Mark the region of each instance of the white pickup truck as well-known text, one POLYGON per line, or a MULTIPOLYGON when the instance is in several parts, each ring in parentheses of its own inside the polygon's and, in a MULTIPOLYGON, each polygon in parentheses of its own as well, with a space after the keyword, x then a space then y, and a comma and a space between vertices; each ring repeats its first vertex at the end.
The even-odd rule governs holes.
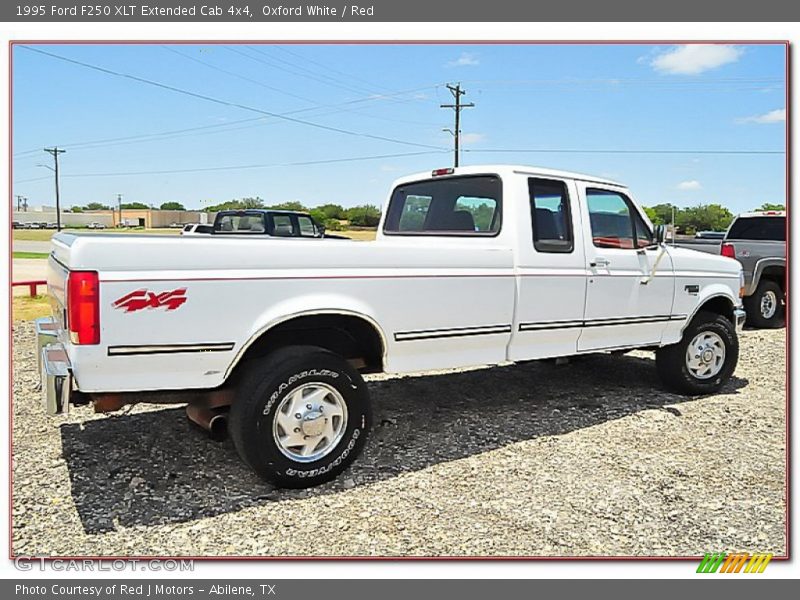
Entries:
POLYGON ((738 359, 738 332, 744 320, 740 297, 743 284, 742 268, 736 260, 680 248, 668 248, 624 185, 591 176, 530 167, 472 166, 417 174, 395 181, 374 242, 344 244, 335 241, 306 244, 290 240, 171 238, 165 236, 61 233, 54 236, 47 280, 55 317, 37 322, 44 398, 49 414, 65 413, 71 403, 93 403, 97 411, 114 410, 133 402, 186 402, 190 418, 215 433, 225 423, 240 455, 259 475, 281 487, 307 487, 332 479, 352 462, 364 445, 370 425, 370 402, 362 373, 414 372, 641 348, 655 350, 657 370, 667 386, 687 394, 714 393, 731 377, 738 359))

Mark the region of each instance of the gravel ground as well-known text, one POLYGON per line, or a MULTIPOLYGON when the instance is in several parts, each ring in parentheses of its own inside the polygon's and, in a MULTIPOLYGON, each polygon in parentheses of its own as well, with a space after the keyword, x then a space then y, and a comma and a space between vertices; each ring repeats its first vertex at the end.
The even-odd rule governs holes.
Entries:
POLYGON ((20 321, 14 325, 13 551, 15 555, 258 556, 695 556, 710 551, 764 551, 785 555, 785 331, 745 331, 737 374, 719 395, 690 399, 661 391, 650 353, 585 357, 565 365, 538 363, 446 373, 435 376, 373 377, 370 385, 375 405, 375 430, 362 457, 337 481, 311 490, 280 491, 260 481, 241 464, 230 442, 213 442, 187 422, 183 408, 140 405, 126 414, 96 415, 87 406, 73 410, 67 419, 47 418, 40 407, 32 325, 20 321))

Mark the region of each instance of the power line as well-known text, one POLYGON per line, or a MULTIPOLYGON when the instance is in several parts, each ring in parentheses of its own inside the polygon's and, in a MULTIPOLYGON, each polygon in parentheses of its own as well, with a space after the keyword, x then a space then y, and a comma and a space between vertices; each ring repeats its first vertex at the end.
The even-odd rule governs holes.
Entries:
POLYGON ((221 171, 300 166, 307 166, 325 164, 366 161, 371 160, 429 155, 450 152, 447 150, 439 150, 435 151, 426 151, 352 157, 325 159, 318 160, 265 164, 233 165, 214 167, 204 167, 181 169, 149 170, 121 172, 89 173, 78 173, 65 175, 65 177, 75 178, 94 177, 114 177, 148 175, 178 174, 221 171))
POLYGON ((275 87, 226 69, 224 69, 206 61, 193 57, 168 46, 162 45, 163 49, 173 53, 186 59, 205 66, 211 69, 247 82, 255 84, 265 88, 312 104, 317 104, 314 100, 275 87))
POLYGON ((282 45, 275 45, 274 48, 283 52, 289 54, 307 62, 318 65, 327 71, 333 72, 360 82, 372 85, 372 83, 364 79, 352 74, 344 72, 328 65, 319 62, 310 58, 288 49, 282 45))
POLYGON ((305 68, 292 65, 293 69, 282 66, 268 60, 277 60, 287 64, 291 64, 286 61, 269 55, 260 49, 255 47, 247 46, 247 49, 261 56, 260 57, 254 56, 233 48, 227 47, 227 49, 260 63, 291 74, 313 80, 333 87, 360 94, 366 93, 372 93, 372 91, 363 87, 356 87, 342 82, 330 76, 315 73, 305 68), (297 71, 298 67, 302 71, 297 71))
MULTIPOLYGON (((64 146, 69 146, 71 151, 92 148, 105 147, 130 143, 136 143, 154 141, 159 141, 192 135, 204 135, 207 129, 207 133, 217 133, 216 129, 223 132, 242 130, 247 127, 234 127, 232 126, 261 121, 268 122, 264 116, 255 117, 214 124, 135 135, 65 143, 64 146)), ((381 99, 374 96, 360 98, 338 103, 319 105, 280 113, 284 115, 290 115, 369 102, 381 99)), ((393 92, 383 97, 390 97, 404 95, 433 87, 435 86, 424 86, 411 89, 393 92)), ((18 152, 12 155, 16 158, 23 158, 36 155, 41 149, 37 148, 18 152)), ((317 116, 325 116, 341 112, 337 110, 317 114, 317 116)))
POLYGON ((355 137, 360 137, 411 146, 434 149, 438 150, 441 147, 403 140, 330 126, 257 108, 231 101, 224 100, 141 77, 72 59, 36 48, 22 45, 21 48, 86 68, 117 77, 128 79, 198 99, 229 107, 233 107, 303 125, 355 137))
POLYGON ((19 180, 14 182, 15 186, 16 184, 29 183, 41 181, 48 180, 50 179, 49 175, 44 177, 30 178, 29 179, 19 180))

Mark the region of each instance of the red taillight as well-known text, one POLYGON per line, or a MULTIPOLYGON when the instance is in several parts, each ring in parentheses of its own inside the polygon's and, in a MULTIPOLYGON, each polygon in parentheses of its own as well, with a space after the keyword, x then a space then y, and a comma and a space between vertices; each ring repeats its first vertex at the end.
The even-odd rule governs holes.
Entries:
POLYGON ((432 175, 433 177, 453 174, 454 172, 454 168, 439 168, 441 169, 436 169, 432 171, 432 175))
POLYGON ((100 338, 99 307, 99 280, 98 273, 93 271, 74 271, 69 273, 67 285, 67 317, 71 340, 74 344, 87 345, 99 344, 100 338))
POLYGON ((722 243, 720 251, 721 255, 726 257, 736 259, 735 253, 735 249, 733 244, 727 243, 722 243))

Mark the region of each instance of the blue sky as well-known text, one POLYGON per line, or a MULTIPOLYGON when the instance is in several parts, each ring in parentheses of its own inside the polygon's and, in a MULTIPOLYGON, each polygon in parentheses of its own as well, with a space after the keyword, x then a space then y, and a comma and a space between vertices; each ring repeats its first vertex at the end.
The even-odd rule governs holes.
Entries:
POLYGON ((438 108, 452 99, 444 84, 461 82, 475 108, 463 111, 464 164, 513 163, 581 171, 624 181, 644 205, 671 202, 681 206, 718 202, 739 213, 767 202, 785 202, 785 156, 781 154, 702 154, 701 150, 783 152, 785 144, 785 50, 783 45, 696 46, 601 45, 37 45, 35 49, 206 97, 199 98, 54 58, 17 46, 13 54, 13 193, 28 196, 30 205, 53 204, 52 172, 38 165, 53 163, 42 147, 58 145, 68 150, 61 158, 63 204, 112 203, 121 192, 126 200, 155 205, 174 200, 192 208, 247 196, 259 196, 269 203, 298 200, 309 206, 332 202, 348 206, 365 203, 382 204, 392 180, 404 174, 452 165, 452 138, 441 129, 452 126, 452 111, 438 108), (635 150, 691 150, 688 154, 627 153, 635 150), (626 153, 553 152, 557 150, 618 150, 626 153))

